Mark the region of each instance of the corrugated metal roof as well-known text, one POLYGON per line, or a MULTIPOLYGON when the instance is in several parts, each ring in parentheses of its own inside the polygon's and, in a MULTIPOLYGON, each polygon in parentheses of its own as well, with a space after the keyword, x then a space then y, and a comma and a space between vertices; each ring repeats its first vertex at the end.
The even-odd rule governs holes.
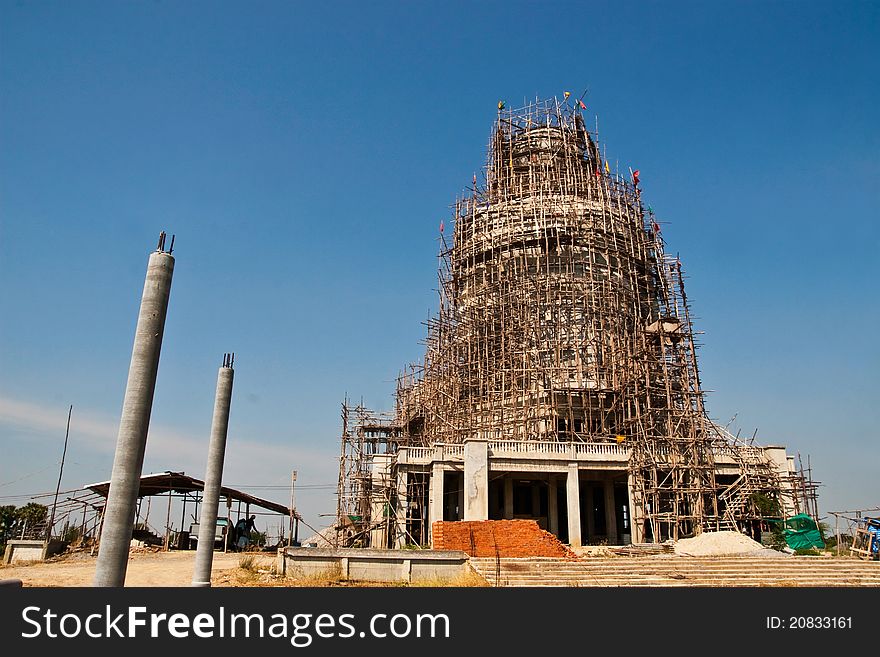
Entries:
MULTIPOLYGON (((140 479, 139 497, 155 496, 170 492, 182 493, 200 491, 204 491, 204 482, 181 472, 168 472, 144 475, 140 479)), ((251 495, 242 491, 226 487, 221 487, 221 498, 228 498, 275 512, 282 515, 289 516, 289 508, 284 505, 251 495)), ((109 490, 110 482, 107 481, 85 485, 83 489, 92 491, 106 498, 109 490)))

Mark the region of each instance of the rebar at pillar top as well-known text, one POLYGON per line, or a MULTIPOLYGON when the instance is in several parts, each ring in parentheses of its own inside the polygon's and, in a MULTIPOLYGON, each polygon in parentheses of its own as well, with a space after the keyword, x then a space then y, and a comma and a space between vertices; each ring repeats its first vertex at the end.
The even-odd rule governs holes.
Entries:
MULTIPOLYGON (((166 233, 163 231, 160 233, 156 251, 162 253, 166 253, 165 248, 166 237, 166 233)), ((170 256, 173 252, 175 236, 176 235, 172 234, 171 241, 169 248, 167 252, 170 256)))

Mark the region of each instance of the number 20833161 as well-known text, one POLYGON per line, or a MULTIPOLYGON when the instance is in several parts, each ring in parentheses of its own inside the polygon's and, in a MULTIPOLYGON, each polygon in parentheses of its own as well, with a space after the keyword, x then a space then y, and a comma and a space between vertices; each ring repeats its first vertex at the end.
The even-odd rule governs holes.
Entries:
POLYGON ((768 616, 766 619, 766 628, 771 630, 782 629, 852 629, 853 625, 852 621, 852 617, 814 616, 792 616, 788 617, 768 616))

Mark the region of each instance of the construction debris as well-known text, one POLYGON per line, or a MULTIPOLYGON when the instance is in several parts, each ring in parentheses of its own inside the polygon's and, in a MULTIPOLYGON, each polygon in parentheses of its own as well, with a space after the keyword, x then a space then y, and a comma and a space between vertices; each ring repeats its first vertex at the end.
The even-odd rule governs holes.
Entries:
POLYGON ((434 522, 432 528, 434 549, 462 551, 473 557, 550 557, 575 559, 578 555, 558 540, 554 535, 540 529, 535 521, 525 520, 491 520, 470 522, 434 522))

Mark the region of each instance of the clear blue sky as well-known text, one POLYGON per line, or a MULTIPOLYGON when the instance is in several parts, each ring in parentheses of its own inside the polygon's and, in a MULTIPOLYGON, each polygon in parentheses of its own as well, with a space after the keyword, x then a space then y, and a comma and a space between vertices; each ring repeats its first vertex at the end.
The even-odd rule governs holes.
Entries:
MULTIPOLYGON (((342 401, 345 392, 377 408, 392 408, 393 379, 402 365, 421 356, 422 323, 434 306, 438 226, 456 196, 482 165, 496 104, 583 90, 611 162, 640 169, 645 197, 663 222, 667 243, 684 261, 698 328, 705 331, 701 362, 711 415, 766 443, 782 443, 812 460, 824 510, 880 505, 878 426, 878 235, 880 3, 874 2, 588 3, 3 2, 0 17, 0 497, 54 489, 68 403, 75 405, 65 489, 108 478, 147 256, 162 229, 175 234, 176 269, 144 471, 179 469, 202 476, 217 368, 225 351, 236 351, 236 383, 225 481, 233 485, 284 485, 295 467, 302 485, 334 484, 342 401)), ((331 490, 304 489, 297 499, 310 524, 326 524, 336 505, 331 490)), ((284 502, 286 492, 254 490, 284 502)))

